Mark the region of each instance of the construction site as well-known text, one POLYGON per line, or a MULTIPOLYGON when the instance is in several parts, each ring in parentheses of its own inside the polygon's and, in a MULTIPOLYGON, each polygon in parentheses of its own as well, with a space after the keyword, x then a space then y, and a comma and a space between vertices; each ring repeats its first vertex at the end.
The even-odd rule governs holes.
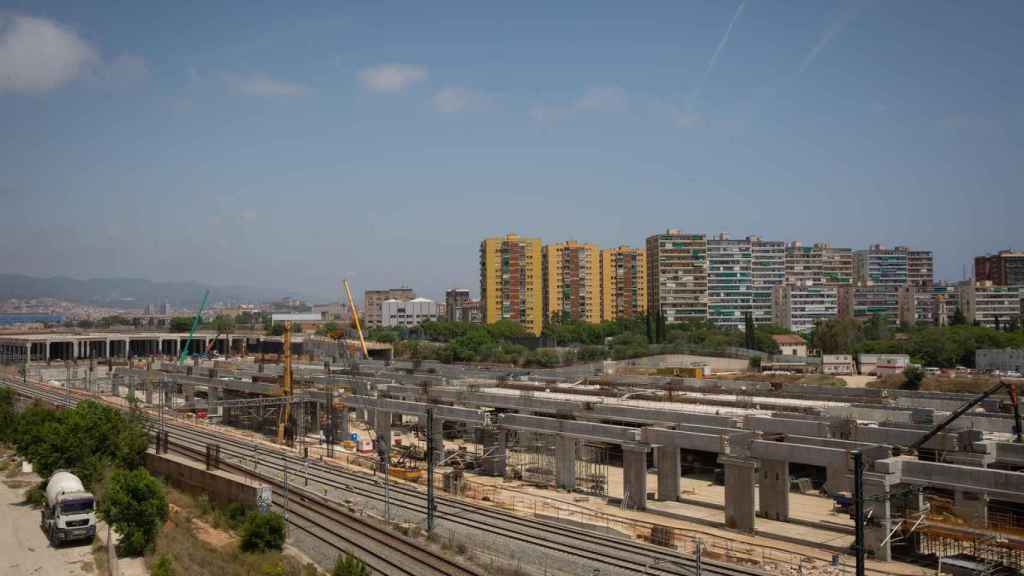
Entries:
MULTIPOLYGON (((173 419, 241 434, 251 442, 255 469, 259 464, 257 441, 286 446, 303 461, 330 462, 384 479, 385 521, 392 522, 386 494, 392 487, 423 486, 428 530, 437 519, 436 494, 588 532, 651 544, 690 558, 714 559, 745 569, 810 574, 853 573, 857 565, 875 573, 922 574, 939 567, 961 574, 1019 573, 1024 566, 1024 458, 1015 381, 1001 380, 983 395, 798 385, 697 376, 680 365, 667 375, 608 372, 585 378, 555 372, 503 374, 471 367, 374 360, 375 352, 388 359, 386 345, 315 337, 293 337, 288 328, 281 337, 251 337, 220 334, 108 333, 7 335, 0 342, 3 363, 21 368, 21 379, 151 407, 173 419)), ((285 315, 278 319, 288 324, 300 318, 285 315)))

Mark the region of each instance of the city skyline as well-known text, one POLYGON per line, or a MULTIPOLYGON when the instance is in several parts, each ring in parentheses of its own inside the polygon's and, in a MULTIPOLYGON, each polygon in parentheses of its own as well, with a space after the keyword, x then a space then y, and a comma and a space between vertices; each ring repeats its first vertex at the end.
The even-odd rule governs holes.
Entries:
POLYGON ((928 3, 658 4, 641 11, 611 3, 489 7, 458 3, 427 7, 308 5, 301 14, 282 6, 135 6, 14 1, 0 10, 0 123, 9 137, 2 141, 0 269, 37 276, 126 277, 254 285, 319 300, 336 300, 340 278, 348 277, 357 290, 406 284, 437 300, 449 286, 475 288, 477 239, 511 230, 557 242, 575 239, 603 246, 640 246, 647 235, 666 228, 831 244, 858 249, 873 243, 924 247, 934 252, 937 278, 957 281, 976 255, 1021 246, 1013 215, 1024 213, 1021 97, 1024 93, 1018 35, 1024 7, 1015 2, 992 2, 985 9, 928 3), (39 50, 35 41, 53 38, 56 50, 39 50))

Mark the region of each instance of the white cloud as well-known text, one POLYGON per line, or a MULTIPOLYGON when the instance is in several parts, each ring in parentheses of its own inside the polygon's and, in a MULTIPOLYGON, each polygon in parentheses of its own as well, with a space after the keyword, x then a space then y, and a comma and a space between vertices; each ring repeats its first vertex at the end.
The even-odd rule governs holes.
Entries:
POLYGON ((673 108, 670 113, 673 123, 680 128, 690 128, 702 122, 703 118, 700 113, 692 111, 685 111, 677 108, 673 108))
POLYGON ((394 93, 403 91, 412 85, 427 78, 427 70, 424 66, 395 63, 390 63, 367 68, 360 71, 358 75, 359 79, 367 89, 375 92, 394 93))
POLYGON ((99 61, 97 50, 72 30, 62 26, 51 20, 21 15, 8 16, 0 15, 0 90, 27 93, 39 93, 54 89, 77 77, 85 68, 99 61))
POLYGON ((466 88, 454 86, 450 86, 442 89, 435 93, 432 99, 432 103, 435 110, 442 113, 453 113, 460 112, 484 106, 489 102, 489 97, 484 93, 474 90, 466 88))
POLYGON ((572 114, 583 113, 614 112, 626 110, 629 98, 626 91, 618 86, 608 85, 606 86, 593 86, 586 89, 578 96, 574 98, 567 104, 560 105, 546 104, 538 104, 531 106, 528 112, 531 120, 540 123, 551 123, 561 118, 572 114))
POLYGON ((303 95, 308 91, 307 87, 300 84, 272 78, 264 74, 251 74, 247 75, 225 74, 225 80, 231 88, 245 95, 267 97, 282 97, 303 95))
POLYGON ((574 102, 572 108, 579 111, 606 111, 624 108, 627 103, 627 94, 621 87, 615 86, 598 86, 589 88, 580 96, 574 102))

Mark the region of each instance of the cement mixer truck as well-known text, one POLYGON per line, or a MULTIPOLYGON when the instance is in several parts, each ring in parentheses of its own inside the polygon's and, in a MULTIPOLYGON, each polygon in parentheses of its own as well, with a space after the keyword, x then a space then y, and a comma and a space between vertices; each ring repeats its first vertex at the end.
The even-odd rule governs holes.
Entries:
POLYGON ((62 543, 77 540, 85 540, 91 542, 96 532, 95 497, 86 491, 80 479, 70 472, 58 471, 48 481, 46 489, 47 504, 42 511, 41 525, 53 547, 62 543))

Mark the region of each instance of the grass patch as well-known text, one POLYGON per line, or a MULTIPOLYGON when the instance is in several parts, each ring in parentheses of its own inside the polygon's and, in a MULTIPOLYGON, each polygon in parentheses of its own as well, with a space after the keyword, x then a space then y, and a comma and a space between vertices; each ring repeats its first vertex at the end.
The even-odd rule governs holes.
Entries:
POLYGON ((93 562, 95 566, 96 574, 105 575, 109 573, 109 562, 108 547, 105 542, 98 538, 93 542, 92 551, 93 562))
MULTIPOLYGON (((920 390, 925 391, 955 392, 980 394, 995 384, 995 380, 988 377, 977 377, 973 378, 963 377, 928 376, 922 381, 920 390)), ((865 385, 870 388, 891 389, 899 389, 905 384, 905 376, 901 373, 887 375, 865 385)))
POLYGON ((237 543, 219 548, 197 537, 192 521, 196 518, 218 529, 237 533, 253 509, 237 503, 222 505, 212 502, 203 494, 196 496, 170 487, 167 492, 167 498, 172 507, 170 517, 158 536, 155 548, 146 558, 146 563, 152 574, 181 576, 195 574, 215 574, 219 576, 317 576, 323 573, 313 564, 305 564, 294 558, 279 552, 247 553, 241 551, 237 543))
POLYGON ((175 510, 159 535, 154 553, 146 557, 147 566, 153 571, 161 558, 170 559, 169 567, 162 568, 175 575, 198 574, 215 574, 219 576, 310 576, 320 574, 316 566, 304 565, 293 558, 275 552, 256 554, 242 553, 236 545, 225 549, 218 549, 198 539, 191 528, 191 517, 186 512, 175 510))
POLYGON ((24 496, 24 502, 28 503, 34 508, 39 509, 46 505, 46 500, 45 483, 39 483, 25 491, 24 496))
POLYGON ((808 385, 823 386, 844 387, 847 385, 845 380, 837 377, 825 374, 811 374, 803 377, 796 381, 799 384, 808 385))

